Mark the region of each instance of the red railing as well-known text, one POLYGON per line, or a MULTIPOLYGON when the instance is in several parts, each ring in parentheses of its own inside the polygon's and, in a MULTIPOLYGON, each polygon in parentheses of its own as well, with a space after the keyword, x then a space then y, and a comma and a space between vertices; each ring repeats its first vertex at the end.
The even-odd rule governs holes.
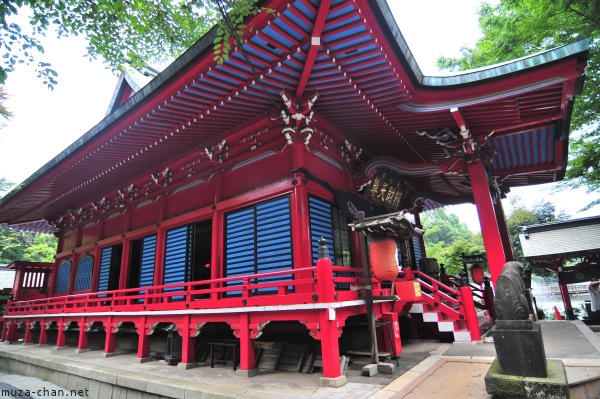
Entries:
POLYGON ((264 273, 174 284, 63 296, 9 303, 6 310, 6 315, 58 314, 73 313, 86 313, 120 311, 157 311, 191 309, 208 309, 259 306, 289 305, 294 304, 351 300, 358 299, 357 291, 335 289, 335 283, 363 286, 362 277, 333 276, 333 272, 342 272, 356 276, 361 275, 362 269, 337 266, 331 266, 330 262, 323 262, 330 264, 324 266, 318 263, 317 267, 284 270, 264 273), (289 276, 289 279, 278 281, 267 281, 284 276, 289 276))
MULTIPOLYGON (((486 311, 493 325, 496 318, 497 318, 494 305, 494 293, 490 283, 486 278, 483 288, 473 283, 469 283, 474 300, 474 304, 478 309, 486 311)), ((446 277, 452 287, 460 288, 460 280, 458 277, 451 275, 446 275, 446 277)))
POLYGON ((470 287, 459 287, 459 289, 455 289, 419 271, 414 271, 407 268, 402 271, 403 278, 409 280, 416 280, 420 284, 422 291, 422 297, 424 301, 452 319, 457 320, 464 320, 471 335, 472 341, 477 341, 481 339, 478 320, 473 299, 473 294, 470 287))

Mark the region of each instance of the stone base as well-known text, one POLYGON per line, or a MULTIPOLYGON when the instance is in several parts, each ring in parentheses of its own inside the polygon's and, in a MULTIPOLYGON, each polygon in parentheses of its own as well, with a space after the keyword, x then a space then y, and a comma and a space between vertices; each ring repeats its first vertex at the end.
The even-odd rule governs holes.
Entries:
POLYGON ((49 344, 39 344, 36 346, 41 347, 49 346, 49 344))
POLYGON ((508 375, 525 376, 533 376, 541 378, 546 378, 546 359, 542 336, 539 323, 532 320, 498 320, 492 332, 498 361, 500 365, 502 372, 508 375))
POLYGON ((244 377, 249 378, 259 375, 259 370, 258 368, 255 368, 247 370, 237 369, 235 372, 236 376, 244 377))
POLYGON ((395 374, 395 365, 390 363, 378 363, 377 368, 378 372, 382 374, 387 374, 391 375, 395 374))
POLYGON ((75 353, 84 353, 90 351, 90 349, 86 348, 84 349, 77 349, 76 348, 75 353))
POLYGON ((186 370, 191 369, 199 366, 197 362, 185 363, 181 362, 177 364, 177 367, 186 370))
POLYGON ((136 358, 139 364, 140 363, 144 363, 149 362, 153 360, 155 360, 151 357, 145 357, 143 358, 136 358))
POLYGON ((377 364, 366 364, 362 369, 362 375, 364 376, 371 377, 375 375, 379 372, 377 364))
POLYGON ((67 349, 68 349, 70 348, 66 346, 62 346, 60 347, 54 347, 53 350, 55 351, 59 351, 67 349))
POLYGON ((34 345, 34 343, 32 342, 24 342, 23 345, 34 345))
POLYGON ((320 377, 319 382, 320 385, 323 386, 338 388, 346 384, 347 382, 346 376, 338 376, 340 377, 332 378, 324 377, 320 377))
POLYGON ((485 384, 487 393, 494 395, 494 398, 503 399, 546 399, 550 398, 554 399, 569 398, 569 388, 564 365, 561 360, 547 359, 547 369, 548 377, 544 378, 538 377, 527 377, 508 375, 504 374, 497 359, 495 359, 485 377, 485 384))
POLYGON ((109 353, 105 353, 102 355, 106 358, 113 357, 118 355, 119 354, 115 352, 111 352, 109 353))

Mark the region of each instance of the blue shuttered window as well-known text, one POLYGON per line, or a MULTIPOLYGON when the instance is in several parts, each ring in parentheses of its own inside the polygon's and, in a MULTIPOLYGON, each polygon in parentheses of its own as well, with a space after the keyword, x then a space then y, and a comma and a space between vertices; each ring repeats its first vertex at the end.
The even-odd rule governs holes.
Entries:
MULTIPOLYGON (((225 275, 229 277, 246 275, 293 268, 293 258, 291 224, 290 200, 287 196, 258 204, 249 208, 229 213, 225 219, 226 230, 225 239, 226 254, 225 259, 225 275)), ((290 275, 260 279, 260 283, 290 280, 290 275)), ((275 292, 276 288, 258 290, 258 293, 270 293, 275 292)), ((235 285, 241 283, 241 281, 229 284, 235 285)), ((232 292, 232 296, 241 292, 232 292)))
MULTIPOLYGON (((154 285, 154 273, 155 267, 156 247, 157 235, 153 235, 143 239, 142 244, 142 248, 140 268, 139 287, 148 287, 154 285)), ((145 293, 145 291, 140 291, 140 293, 145 293)))
MULTIPOLYGON (((330 257, 333 265, 340 266, 352 266, 352 259, 350 237, 350 232, 347 221, 343 213, 338 208, 327 202, 313 197, 309 197, 309 212, 311 236, 313 265, 317 263, 318 257, 318 240, 322 237, 326 238, 330 257)), ((349 289, 348 283, 335 284, 338 289, 349 289)), ((348 273, 335 272, 334 276, 348 276, 348 273)))
POLYGON ((110 274, 110 270, 112 254, 112 247, 107 247, 102 249, 101 254, 99 273, 98 282, 98 287, 97 291, 100 292, 106 291, 108 290, 110 274))
POLYGON ((420 263, 420 259, 424 258, 423 257, 423 253, 421 245, 421 242, 418 236, 413 236, 412 238, 413 244, 415 261, 416 263, 415 268, 420 270, 419 267, 420 263))
MULTIPOLYGON (((191 244, 192 224, 172 229, 166 232, 166 239, 164 260, 163 285, 182 283, 189 281, 189 266, 191 262, 191 244)), ((181 290, 180 288, 166 288, 164 292, 171 292, 181 290)), ((172 299, 181 299, 182 297, 172 297, 172 299)))
POLYGON ((58 272, 57 281, 56 286, 55 293, 64 293, 68 292, 69 288, 71 269, 71 261, 64 261, 60 266, 58 272))
POLYGON ((79 262, 77 271, 77 275, 75 285, 75 291, 87 290, 91 289, 92 274, 94 262, 94 258, 90 255, 85 255, 79 262))

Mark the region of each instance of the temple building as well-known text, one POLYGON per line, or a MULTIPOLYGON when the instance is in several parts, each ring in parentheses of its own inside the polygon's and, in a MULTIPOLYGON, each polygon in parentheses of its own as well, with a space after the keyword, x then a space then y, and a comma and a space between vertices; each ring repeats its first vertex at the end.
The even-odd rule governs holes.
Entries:
POLYGON ((15 301, 8 303, 2 339, 65 346, 71 333, 80 351, 101 334, 106 355, 114 354, 124 331, 137 336, 134 347, 141 361, 148 358, 158 330, 171 328, 181 340, 180 364, 187 368, 201 360, 207 348, 218 349, 218 338, 230 337, 239 353, 239 374, 250 376, 257 372, 260 338, 302 334, 314 341, 325 383, 343 384, 340 368, 340 341, 350 348, 370 310, 376 319, 380 351, 401 353, 400 327, 407 312, 418 313, 452 340, 481 340, 471 287, 446 285, 420 270, 420 259, 426 257, 418 213, 445 205, 471 202, 477 205, 492 283, 513 254, 500 199, 512 187, 562 180, 566 168, 570 120, 575 96, 581 92, 588 52, 587 39, 513 61, 443 77, 423 76, 384 0, 268 0, 263 3, 275 13, 259 13, 249 18, 241 47, 231 40, 232 53, 220 64, 212 51, 217 29, 212 29, 161 73, 148 69, 145 87, 130 76, 121 79, 106 117, 0 201, 0 223, 20 229, 55 233, 59 242, 54 264, 16 263, 15 301), (367 233, 378 233, 394 238, 402 271, 394 284, 369 276, 367 233))

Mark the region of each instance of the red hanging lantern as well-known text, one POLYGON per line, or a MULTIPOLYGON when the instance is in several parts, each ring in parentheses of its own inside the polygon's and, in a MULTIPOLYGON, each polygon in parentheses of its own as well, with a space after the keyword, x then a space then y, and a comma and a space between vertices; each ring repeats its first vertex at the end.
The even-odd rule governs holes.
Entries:
POLYGON ((478 264, 476 264, 471 267, 471 274, 473 282, 479 285, 483 284, 484 282, 484 270, 482 266, 478 264))
POLYGON ((372 238, 369 244, 369 252, 371 265, 376 278, 382 281, 396 281, 399 271, 397 255, 397 246, 394 238, 382 237, 380 238, 372 238))

